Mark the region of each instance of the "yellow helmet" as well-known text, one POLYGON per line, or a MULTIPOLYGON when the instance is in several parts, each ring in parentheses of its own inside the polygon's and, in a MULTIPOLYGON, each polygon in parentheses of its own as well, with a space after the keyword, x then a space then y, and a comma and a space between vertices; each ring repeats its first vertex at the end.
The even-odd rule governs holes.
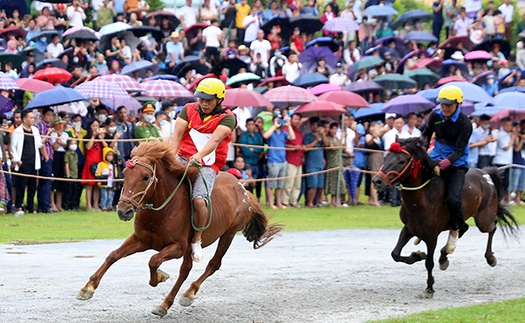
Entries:
POLYGON ((462 90, 458 87, 453 85, 447 85, 449 86, 445 86, 440 90, 436 101, 439 103, 450 104, 456 103, 460 105, 463 101, 463 94, 462 90))
POLYGON ((199 83, 194 94, 196 97, 208 100, 215 98, 220 99, 218 100, 224 99, 225 93, 225 87, 224 83, 220 80, 215 78, 206 78, 199 83))

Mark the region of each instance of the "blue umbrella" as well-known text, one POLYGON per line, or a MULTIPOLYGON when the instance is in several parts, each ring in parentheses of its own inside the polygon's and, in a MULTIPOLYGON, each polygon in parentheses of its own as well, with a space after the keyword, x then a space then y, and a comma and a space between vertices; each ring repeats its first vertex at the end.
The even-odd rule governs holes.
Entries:
POLYGON ((36 70, 34 71, 37 71, 43 68, 48 64, 51 64, 51 67, 56 67, 64 69, 68 70, 67 69, 67 64, 57 58, 51 58, 49 59, 45 59, 41 61, 36 64, 36 70))
POLYGON ((465 82, 451 82, 446 84, 445 84, 438 88, 440 90, 445 86, 457 86, 462 90, 463 94, 463 99, 474 103, 485 102, 492 103, 493 101, 492 97, 488 95, 484 89, 477 85, 471 83, 465 82))
POLYGON ((381 5, 374 5, 367 7, 362 13, 362 15, 371 16, 378 16, 383 17, 388 16, 397 15, 398 12, 396 10, 389 6, 381 5))
POLYGON ((354 115, 355 119, 358 120, 364 121, 365 120, 381 120, 384 118, 385 114, 382 110, 385 104, 383 103, 377 103, 373 104, 370 104, 371 107, 366 109, 359 109, 354 115))
POLYGON ((328 48, 324 47, 310 47, 305 50, 298 56, 299 60, 303 65, 303 69, 307 70, 318 65, 318 61, 322 58, 324 58, 328 66, 335 67, 338 59, 328 48))
POLYGON ((253 73, 245 72, 247 73, 243 73, 237 74, 228 79, 227 83, 225 84, 230 86, 233 84, 241 82, 250 82, 257 81, 261 79, 261 77, 253 73))
POLYGON ((419 20, 421 22, 426 22, 432 20, 433 16, 429 13, 423 10, 417 9, 415 10, 411 10, 407 11, 402 14, 396 19, 392 25, 392 28, 396 29, 403 26, 402 25, 406 22, 408 22, 412 25, 415 21, 415 20, 419 20))
POLYGON ((145 73, 147 69, 152 69, 153 73, 156 75, 159 69, 158 65, 155 64, 150 61, 146 60, 140 60, 127 65, 122 68, 121 74, 129 75, 133 73, 135 71, 140 71, 140 77, 145 77, 145 73))
POLYGON ((429 89, 427 90, 419 91, 417 94, 423 97, 428 100, 435 102, 435 101, 437 98, 439 93, 439 89, 429 89))
POLYGON ((518 92, 525 93, 525 87, 513 86, 514 87, 510 87, 499 90, 499 94, 503 93, 512 92, 518 92))
POLYGON ((169 74, 159 74, 154 76, 146 79, 149 81, 156 80, 165 80, 174 81, 178 82, 179 80, 180 79, 176 76, 169 74))
POLYGON ((495 114, 501 110, 502 108, 495 106, 491 104, 481 103, 476 103, 474 106, 474 112, 470 114, 472 115, 470 116, 480 116, 484 114, 488 115, 490 116, 495 114))
POLYGON ((457 61, 453 59, 447 59, 442 62, 442 74, 445 75, 448 71, 450 68, 450 66, 454 66, 462 71, 466 74, 468 73, 467 64, 464 62, 457 61))
POLYGON ((430 32, 422 31, 412 31, 407 34, 403 39, 408 40, 420 42, 439 42, 439 41, 434 35, 429 33, 430 32))
POLYGON ((413 87, 417 84, 414 80, 407 76, 401 74, 395 73, 391 73, 389 74, 385 74, 377 76, 372 80, 382 85, 386 89, 405 89, 413 87))
POLYGON ((508 108, 518 110, 525 110, 525 104, 524 106, 525 98, 525 93, 517 92, 505 92, 507 93, 502 93, 495 96, 493 101, 494 105, 500 108, 508 108))
POLYGON ((330 37, 325 37, 327 36, 323 37, 320 37, 313 40, 307 43, 306 48, 313 47, 311 46, 317 45, 321 47, 328 47, 333 52, 337 51, 339 48, 339 44, 338 44, 330 37))
POLYGON ((328 83, 329 79, 324 75, 319 73, 306 73, 296 78, 293 83, 297 86, 302 87, 309 87, 314 86, 319 84, 328 83))
POLYGON ((116 22, 102 27, 99 32, 100 36, 104 36, 116 33, 132 28, 131 26, 125 23, 121 22, 116 22))
POLYGON ((382 111, 386 113, 395 113, 401 115, 407 115, 413 112, 420 112, 432 109, 436 104, 417 94, 413 94, 411 95, 402 95, 395 98, 389 101, 383 106, 382 111))
POLYGON ((88 100, 88 98, 81 94, 76 90, 59 86, 54 89, 41 92, 36 95, 23 110, 41 108, 60 105, 77 101, 88 100))

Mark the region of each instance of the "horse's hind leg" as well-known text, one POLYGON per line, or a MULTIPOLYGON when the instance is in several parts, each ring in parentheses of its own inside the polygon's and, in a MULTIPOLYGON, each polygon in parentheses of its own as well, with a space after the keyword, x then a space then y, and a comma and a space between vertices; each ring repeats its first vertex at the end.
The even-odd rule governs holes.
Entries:
POLYGON ((395 247, 391 254, 392 258, 397 262, 403 262, 407 264, 412 264, 418 261, 425 259, 426 255, 425 253, 420 251, 412 252, 410 256, 406 257, 407 256, 401 256, 401 252, 403 248, 414 235, 408 231, 407 227, 405 225, 401 231, 398 240, 398 242, 395 247))
POLYGON ((154 255, 150 258, 149 264, 150 270, 150 280, 149 284, 153 287, 157 287, 158 283, 165 282, 170 276, 166 273, 158 269, 163 262, 173 259, 177 259, 182 257, 183 253, 180 244, 176 242, 169 245, 164 248, 158 253, 154 255))
POLYGON ((149 249, 139 241, 134 234, 129 236, 119 248, 111 252, 106 259, 99 269, 90 277, 88 282, 80 291, 77 295, 77 299, 82 300, 86 300, 91 299, 93 295, 99 284, 101 279, 108 269, 113 264, 120 259, 135 253, 144 251, 149 249))
POLYGON ((184 293, 179 302, 182 306, 190 306, 194 300, 195 296, 204 280, 210 276, 219 269, 221 265, 222 259, 230 246, 232 241, 235 236, 237 230, 232 230, 225 233, 219 240, 216 252, 208 264, 204 273, 195 281, 191 285, 188 290, 184 293))
POLYGON ((488 234, 488 238, 486 250, 485 255, 486 260, 488 264, 492 267, 496 266, 497 264, 497 260, 492 251, 492 245, 493 237, 496 231, 496 228, 495 228, 490 232, 488 234))
POLYGON ((427 270, 427 287, 423 293, 423 297, 428 299, 433 297, 434 291, 433 287, 434 279, 432 275, 432 271, 434 266, 434 262, 433 258, 437 242, 437 236, 428 241, 424 241, 427 245, 427 256, 425 262, 425 266, 427 270))

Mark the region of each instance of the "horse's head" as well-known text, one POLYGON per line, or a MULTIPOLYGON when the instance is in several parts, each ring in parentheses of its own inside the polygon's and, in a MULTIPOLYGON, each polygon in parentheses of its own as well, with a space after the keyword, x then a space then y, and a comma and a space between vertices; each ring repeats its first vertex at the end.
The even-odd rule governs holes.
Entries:
POLYGON ((385 161, 378 173, 372 180, 375 189, 380 192, 384 191, 390 186, 396 183, 401 182, 411 177, 416 178, 422 166, 422 161, 416 154, 417 150, 425 151, 421 148, 423 144, 419 138, 402 139, 396 138, 396 142, 391 145, 389 152, 386 156, 385 161))
POLYGON ((155 189, 156 184, 159 180, 156 176, 156 164, 151 165, 149 162, 141 161, 138 157, 134 157, 126 162, 126 167, 124 171, 124 182, 117 208, 117 212, 120 219, 127 222, 133 218, 135 211, 140 210, 143 206, 143 201, 149 197, 155 189))

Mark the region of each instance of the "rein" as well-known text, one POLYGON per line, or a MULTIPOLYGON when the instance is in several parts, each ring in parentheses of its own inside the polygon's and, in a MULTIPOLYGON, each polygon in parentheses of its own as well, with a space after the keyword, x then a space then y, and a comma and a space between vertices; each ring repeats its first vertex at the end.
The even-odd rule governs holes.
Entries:
MULTIPOLYGON (((178 184, 167 199, 158 207, 154 207, 153 204, 145 204, 141 206, 143 200, 150 187, 158 182, 158 178, 156 176, 156 163, 152 168, 152 166, 137 159, 126 161, 126 166, 129 168, 133 168, 137 165, 144 167, 151 171, 152 174, 148 183, 148 184, 144 190, 129 197, 123 194, 124 187, 123 186, 119 201, 130 203, 136 211, 139 211, 145 209, 156 211, 160 211, 169 204, 187 177, 188 170, 192 163, 199 167, 199 172, 203 180, 206 189, 209 209, 209 215, 208 224, 203 227, 197 227, 194 223, 194 208, 193 203, 190 204, 191 208, 191 223, 194 230, 199 231, 204 231, 211 225, 212 219, 212 206, 210 192, 201 170, 202 165, 195 161, 188 162, 182 177, 178 184), (142 196, 138 202, 134 199, 138 196, 142 196)), ((189 194, 192 195, 193 188, 191 181, 188 181, 189 185, 189 194)))

